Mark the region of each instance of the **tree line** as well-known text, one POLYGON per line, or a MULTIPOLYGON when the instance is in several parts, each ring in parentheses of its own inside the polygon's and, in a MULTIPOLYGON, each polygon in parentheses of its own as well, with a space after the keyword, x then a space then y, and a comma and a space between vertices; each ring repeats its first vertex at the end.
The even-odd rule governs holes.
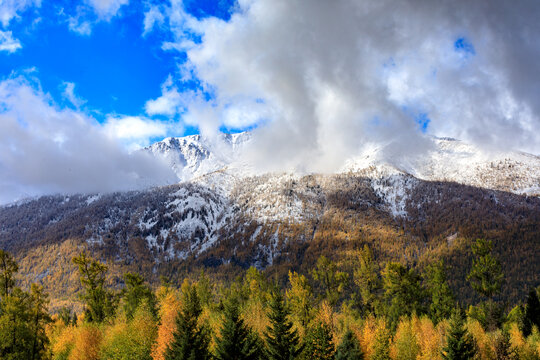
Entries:
POLYGON ((63 308, 55 314, 48 314, 47 296, 39 285, 33 284, 28 292, 17 287, 14 278, 18 268, 12 256, 0 249, 0 359, 322 359, 540 359, 540 314, 539 289, 531 289, 523 304, 516 305, 509 311, 507 306, 495 300, 505 283, 500 264, 493 254, 491 241, 479 238, 471 248, 474 258, 467 278, 471 287, 484 299, 478 304, 459 304, 447 283, 446 267, 442 261, 433 262, 421 272, 397 262, 388 262, 380 269, 370 248, 365 246, 360 252, 352 274, 341 270, 339 264, 322 255, 308 275, 289 271, 288 284, 281 285, 268 279, 262 272, 252 267, 236 280, 228 283, 213 281, 203 272, 193 279, 185 279, 179 288, 163 277, 160 288, 152 289, 138 273, 124 273, 122 291, 107 287, 108 266, 84 253, 73 258, 83 290, 79 295, 84 306, 82 312, 76 314, 71 308, 63 308))

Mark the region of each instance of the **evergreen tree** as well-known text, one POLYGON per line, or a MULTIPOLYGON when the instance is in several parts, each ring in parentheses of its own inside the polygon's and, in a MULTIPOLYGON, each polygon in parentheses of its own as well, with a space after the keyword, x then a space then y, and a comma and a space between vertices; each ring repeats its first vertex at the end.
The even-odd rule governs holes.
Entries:
POLYGON ((13 258, 12 255, 0 249, 0 300, 1 300, 8 296, 15 285, 15 281, 13 276, 18 270, 18 265, 13 258))
POLYGON ((523 332, 525 336, 529 336, 531 334, 533 326, 536 326, 540 331, 540 303, 536 289, 531 289, 528 295, 525 307, 523 322, 523 332))
POLYGON ((303 359, 308 360, 329 360, 334 359, 334 351, 335 353, 334 345, 332 341, 332 335, 329 327, 324 324, 320 323, 308 330, 305 341, 304 342, 303 359))
POLYGON ((185 286, 183 292, 182 307, 176 319, 176 329, 173 335, 172 343, 168 347, 165 353, 165 359, 170 360, 205 360, 211 358, 208 348, 209 342, 209 329, 204 325, 198 327, 198 320, 202 310, 195 286, 185 286))
POLYGON ((464 319, 460 310, 456 310, 453 314, 450 320, 450 328, 447 337, 447 345, 443 348, 442 355, 444 360, 469 360, 474 358, 477 352, 474 340, 470 334, 469 334, 464 325, 464 319))
POLYGON ((360 254, 359 263, 359 268, 354 271, 355 282, 359 289, 360 294, 365 312, 372 314, 377 306, 378 299, 377 292, 382 288, 380 279, 378 275, 378 265, 374 260, 372 252, 368 245, 364 245, 364 247, 360 254))
POLYGON ((124 280, 126 286, 123 293, 124 309, 127 319, 132 319, 135 312, 142 302, 145 302, 153 315, 156 316, 157 312, 156 307, 156 299, 154 294, 150 288, 144 283, 144 279, 138 274, 129 272, 124 275, 124 280))
POLYGON ((472 251, 475 256, 473 260, 473 264, 470 272, 467 277, 467 278, 474 290, 488 299, 490 299, 500 291, 504 276, 499 261, 492 255, 493 246, 492 242, 484 239, 477 239, 475 243, 472 246, 472 251))
POLYGON ((44 291, 42 286, 34 284, 32 284, 30 294, 30 324, 32 333, 31 352, 31 360, 42 359, 45 355, 45 348, 49 341, 45 329, 46 324, 52 321, 48 313, 47 308, 49 302, 48 300, 48 296, 44 291))
POLYGON ((432 321, 436 324, 441 320, 449 317, 455 304, 455 300, 452 292, 447 283, 443 260, 441 260, 428 266, 426 270, 427 286, 431 299, 429 310, 429 314, 432 321))
POLYGON ((239 313, 239 305, 237 300, 233 298, 229 300, 225 307, 225 318, 220 333, 221 336, 216 338, 216 351, 215 358, 218 360, 255 360, 260 358, 261 354, 261 347, 257 336, 244 322, 239 313))
POLYGON ((269 360, 291 360, 295 359, 300 355, 302 348, 299 344, 299 338, 296 330, 293 329, 293 325, 289 318, 289 312, 285 304, 283 296, 277 289, 272 295, 269 305, 271 311, 267 314, 271 324, 267 329, 265 334, 266 346, 266 354, 269 360))
POLYGON ((108 269, 104 264, 87 256, 83 251, 79 256, 73 258, 73 263, 78 265, 78 269, 81 283, 84 289, 81 299, 85 302, 85 318, 90 322, 94 322, 101 323, 108 317, 112 316, 115 310, 113 294, 105 288, 106 273, 108 269))
POLYGON ((352 331, 348 330, 341 341, 340 345, 336 348, 335 360, 364 360, 364 354, 360 346, 358 339, 352 331))
POLYGON ((316 268, 311 271, 314 280, 318 281, 324 292, 324 296, 332 306, 336 305, 340 296, 344 291, 349 279, 347 273, 338 271, 336 263, 328 259, 324 256, 320 256, 317 262, 316 268))
POLYGON ((421 314, 424 310, 425 291, 421 283, 421 278, 414 269, 408 269, 400 263, 392 262, 388 262, 383 273, 383 281, 385 292, 385 297, 387 310, 386 315, 394 328, 397 324, 401 316, 409 316, 413 313, 421 314))
POLYGON ((290 289, 287 289, 286 296, 292 313, 304 329, 306 328, 313 317, 313 311, 312 290, 305 276, 289 271, 289 275, 290 289))

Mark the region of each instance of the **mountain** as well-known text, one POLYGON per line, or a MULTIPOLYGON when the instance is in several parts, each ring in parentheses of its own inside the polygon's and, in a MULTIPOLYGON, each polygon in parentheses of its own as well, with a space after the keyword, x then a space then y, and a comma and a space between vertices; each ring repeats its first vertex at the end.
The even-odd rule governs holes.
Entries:
POLYGON ((231 135, 222 134, 211 141, 198 135, 166 139, 142 150, 165 159, 180 178, 179 184, 140 191, 106 194, 50 196, 0 207, 0 247, 16 253, 21 269, 21 282, 43 282, 58 306, 62 299, 73 295, 79 288, 70 259, 84 248, 110 265, 113 274, 126 270, 141 272, 154 284, 162 274, 176 280, 203 267, 215 277, 231 278, 247 266, 255 266, 283 280, 289 270, 308 270, 322 253, 338 260, 343 268, 353 271, 357 250, 367 244, 373 249, 379 261, 395 260, 421 267, 437 258, 445 259, 452 273, 451 284, 461 297, 470 299, 475 296, 466 284, 465 277, 471 262, 470 245, 476 237, 486 237, 493 241, 509 285, 503 291, 503 299, 513 301, 523 296, 531 285, 538 285, 540 247, 540 157, 516 152, 489 153, 455 139, 433 138, 431 148, 416 157, 387 159, 383 148, 371 149, 348 159, 335 174, 259 173, 255 166, 244 161, 243 153, 254 139, 249 132, 231 135))

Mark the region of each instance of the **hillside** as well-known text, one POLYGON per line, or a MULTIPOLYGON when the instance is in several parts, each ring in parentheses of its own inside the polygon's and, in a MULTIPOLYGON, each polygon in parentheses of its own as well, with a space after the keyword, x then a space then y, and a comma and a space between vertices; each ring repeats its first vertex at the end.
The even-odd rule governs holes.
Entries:
POLYGON ((112 266, 114 275, 127 269, 140 272, 155 284, 161 274, 178 280, 203 268, 212 275, 223 279, 232 278, 242 269, 253 266, 284 279, 289 269, 307 271, 322 254, 339 261, 344 270, 353 271, 356 250, 367 244, 373 249, 379 262, 394 260, 421 267, 439 257, 446 259, 452 271, 451 284, 462 299, 471 299, 475 296, 464 280, 470 264, 469 244, 478 236, 494 240, 496 254, 502 263, 507 282, 501 298, 511 302, 521 299, 530 286, 537 286, 540 269, 540 200, 538 196, 540 165, 539 157, 517 153, 487 157, 457 140, 435 139, 437 146, 426 158, 409 162, 408 166, 385 163, 373 153, 351 159, 343 170, 336 174, 303 174, 285 173, 257 174, 246 166, 238 166, 239 151, 250 138, 249 134, 223 136, 225 150, 216 155, 213 147, 198 136, 166 139, 146 149, 158 156, 165 156, 180 177, 187 179, 179 184, 140 191, 108 194, 49 196, 0 207, 0 247, 15 253, 21 267, 20 277, 26 283, 41 281, 56 300, 70 298, 79 288, 70 259, 84 247, 112 266))

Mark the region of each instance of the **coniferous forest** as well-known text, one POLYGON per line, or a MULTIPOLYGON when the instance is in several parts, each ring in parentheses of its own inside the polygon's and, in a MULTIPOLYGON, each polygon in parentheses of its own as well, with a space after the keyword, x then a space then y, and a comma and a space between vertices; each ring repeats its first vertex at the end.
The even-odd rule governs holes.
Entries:
POLYGON ((34 284, 28 289, 22 289, 14 278, 19 268, 11 254, 0 250, 0 359, 7 359, 234 359, 373 359, 540 359, 540 287, 529 289, 528 296, 516 304, 501 303, 496 297, 505 285, 505 277, 490 241, 478 238, 472 245, 473 260, 467 276, 468 284, 482 300, 473 304, 459 303, 447 282, 447 269, 442 261, 433 262, 421 272, 397 262, 389 262, 382 266, 377 263, 370 248, 366 246, 361 250, 353 272, 342 271, 341 265, 322 255, 308 274, 289 272, 285 285, 252 267, 233 281, 214 280, 202 271, 178 284, 162 278, 160 287, 151 288, 140 274, 125 272, 120 289, 109 286, 107 265, 83 252, 72 259, 83 290, 79 294, 82 310, 68 306, 49 312, 48 296, 40 285, 34 284))

